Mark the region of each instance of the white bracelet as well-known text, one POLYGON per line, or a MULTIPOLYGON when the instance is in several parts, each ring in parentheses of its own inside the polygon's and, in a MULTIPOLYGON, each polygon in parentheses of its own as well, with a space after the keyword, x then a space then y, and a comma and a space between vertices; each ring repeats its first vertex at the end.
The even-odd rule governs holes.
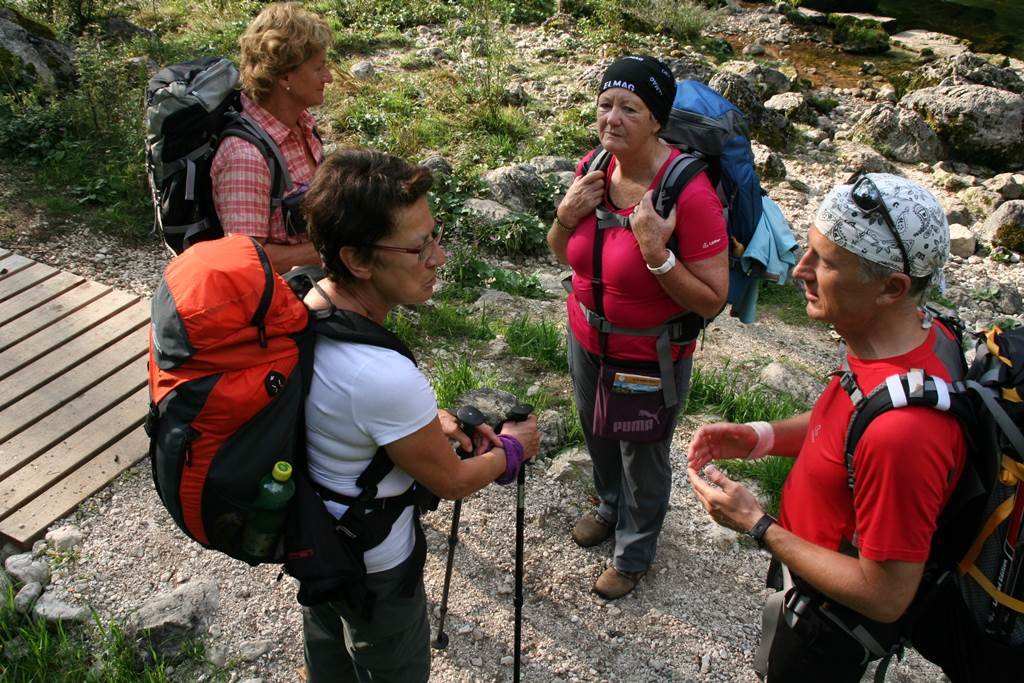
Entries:
POLYGON ((668 255, 665 262, 661 265, 657 267, 654 267, 647 265, 648 270, 653 274, 657 275, 661 275, 666 273, 674 267, 676 263, 675 253, 668 249, 668 255))
POLYGON ((775 436, 773 427, 769 422, 762 421, 744 423, 754 430, 757 436, 757 441, 746 457, 747 460, 759 458, 767 454, 773 449, 775 442, 775 436))

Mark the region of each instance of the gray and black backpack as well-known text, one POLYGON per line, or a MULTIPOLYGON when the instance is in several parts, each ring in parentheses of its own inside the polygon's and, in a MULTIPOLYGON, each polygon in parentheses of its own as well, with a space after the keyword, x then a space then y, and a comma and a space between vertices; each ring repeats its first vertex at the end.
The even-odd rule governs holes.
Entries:
POLYGON ((168 66, 158 72, 146 86, 146 154, 147 170, 155 212, 154 232, 159 232, 170 249, 177 255, 196 242, 222 237, 223 231, 213 204, 210 168, 219 142, 229 136, 240 137, 255 145, 262 153, 271 171, 272 187, 269 201, 272 210, 280 206, 285 212, 285 223, 290 235, 305 232, 305 226, 297 209, 300 196, 292 192, 293 186, 284 158, 272 138, 254 121, 242 113, 239 92, 239 72, 231 61, 222 57, 207 57, 199 60, 168 66))

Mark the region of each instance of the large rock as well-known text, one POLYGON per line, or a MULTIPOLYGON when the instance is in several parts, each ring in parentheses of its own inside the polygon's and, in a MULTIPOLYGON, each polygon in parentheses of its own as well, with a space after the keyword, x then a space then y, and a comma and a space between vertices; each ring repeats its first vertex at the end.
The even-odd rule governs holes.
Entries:
POLYGON ((896 169, 886 158, 872 148, 862 144, 849 143, 844 141, 839 147, 839 158, 845 169, 854 170, 861 170, 867 173, 893 173, 896 169))
POLYGON ((77 526, 71 525, 68 525, 49 530, 45 536, 46 543, 55 550, 61 552, 69 551, 75 546, 81 543, 83 536, 82 532, 77 526))
POLYGON ((142 648, 147 649, 149 643, 160 656, 172 658, 179 654, 185 641, 204 632, 219 604, 219 590, 214 580, 200 580, 182 586, 170 593, 161 594, 149 600, 130 616, 126 625, 126 633, 137 640, 142 648))
POLYGON ((968 51, 967 47, 960 38, 947 34, 919 29, 912 29, 891 35, 891 42, 908 51, 920 54, 938 55, 940 57, 954 56, 968 51))
POLYGON ((982 224, 979 232, 982 239, 1020 251, 1024 243, 1024 204, 1024 200, 1012 200, 1004 203, 987 218, 982 224))
POLYGON ((572 159, 556 156, 547 155, 535 157, 529 160, 529 163, 538 173, 547 174, 563 172, 574 172, 576 168, 576 164, 572 159))
POLYGON ((988 86, 1024 95, 1024 80, 1014 69, 998 67, 974 53, 964 52, 940 59, 922 66, 916 74, 916 81, 927 86, 941 85, 945 86, 969 84, 988 86))
POLYGON ((766 109, 779 112, 790 121, 813 125, 817 125, 817 113, 811 108, 803 94, 798 92, 785 92, 773 96, 764 103, 766 109))
POLYGON ((36 601, 33 607, 33 613, 36 618, 44 620, 50 623, 87 622, 90 617, 90 610, 85 607, 71 605, 60 600, 51 593, 46 592, 36 601))
POLYGON ((560 411, 550 409, 541 412, 538 418, 538 429, 540 437, 540 443, 538 457, 551 457, 565 446, 568 428, 565 418, 560 411))
POLYGON ((32 607, 43 593, 43 585, 33 582, 24 585, 17 593, 14 598, 14 608, 20 614, 28 614, 32 607))
POLYGON ((731 60, 721 65, 720 69, 743 76, 757 91, 763 101, 778 94, 789 91, 792 85, 792 78, 778 69, 755 62, 743 60, 731 60))
POLYGON ((73 86, 76 74, 73 62, 73 51, 67 46, 55 40, 55 36, 48 28, 28 19, 14 10, 0 7, 0 85, 0 93, 10 87, 26 87, 36 83, 50 85, 62 90, 69 89, 73 86))
POLYGON ((932 164, 942 156, 942 146, 937 135, 919 114, 909 108, 895 106, 889 103, 880 103, 872 106, 862 114, 855 128, 854 134, 863 139, 891 159, 907 163, 927 162, 932 164))
POLYGON ((954 158, 1000 169, 1019 165, 1024 154, 1024 96, 984 85, 960 85, 956 86, 938 86, 916 90, 903 98, 901 105, 911 108, 923 116, 954 158))
POLYGON ((516 164, 509 166, 501 167, 488 172, 484 175, 484 179, 488 186, 493 199, 515 211, 526 212, 531 210, 539 195, 543 192, 544 184, 535 167, 528 164, 516 164))
POLYGON ((787 170, 783 159, 777 154, 765 145, 755 141, 751 145, 755 167, 758 175, 761 179, 781 180, 785 178, 787 174, 787 170))
POLYGON ((45 559, 38 559, 30 552, 9 557, 5 563, 5 570, 20 583, 26 584, 35 582, 45 586, 49 582, 50 574, 49 566, 45 559))
POLYGON ((688 52, 677 58, 664 60, 677 80, 687 79, 696 80, 706 84, 715 73, 715 67, 701 55, 688 52))
POLYGON ((464 207, 468 214, 482 221, 486 224, 496 225, 507 219, 513 213, 510 209, 499 203, 489 199, 471 198, 464 203, 464 207))
POLYGON ((564 451, 556 456, 547 471, 549 477, 562 482, 577 481, 588 485, 592 484, 592 464, 588 451, 583 447, 577 447, 564 451))
POLYGON ((801 371, 777 362, 772 362, 760 371, 759 382, 774 392, 790 395, 808 404, 812 404, 823 389, 823 384, 801 371))
POLYGON ((990 215, 1003 201, 1001 197, 996 193, 979 186, 973 186, 965 189, 958 195, 972 215, 978 217, 985 217, 990 215))
POLYGON ((773 148, 779 148, 786 145, 790 137, 792 129, 784 115, 776 111, 765 108, 755 88, 741 75, 726 71, 721 71, 709 81, 709 86, 738 107, 745 115, 750 125, 752 136, 773 148))
POLYGON ((950 239, 950 253, 961 258, 967 258, 973 255, 976 249, 977 241, 976 237, 970 229, 963 225, 958 223, 953 223, 949 225, 950 239))

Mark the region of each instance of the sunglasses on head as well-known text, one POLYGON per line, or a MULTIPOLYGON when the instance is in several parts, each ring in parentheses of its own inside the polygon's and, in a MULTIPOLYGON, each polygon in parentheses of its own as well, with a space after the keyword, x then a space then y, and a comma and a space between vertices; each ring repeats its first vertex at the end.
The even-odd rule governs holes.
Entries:
POLYGON ((900 252, 903 264, 903 273, 910 276, 910 265, 906 248, 883 200, 881 192, 874 182, 863 171, 858 171, 847 182, 853 185, 851 189, 851 198, 856 206, 867 214, 876 214, 880 216, 890 231, 896 242, 900 252))

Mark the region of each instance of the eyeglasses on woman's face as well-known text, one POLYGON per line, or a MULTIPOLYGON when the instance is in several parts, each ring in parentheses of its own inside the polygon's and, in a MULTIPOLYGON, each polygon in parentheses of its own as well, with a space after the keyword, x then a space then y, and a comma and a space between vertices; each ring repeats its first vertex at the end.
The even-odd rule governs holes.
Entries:
POLYGON ((851 191, 851 197, 856 206, 867 214, 876 214, 880 216, 892 234, 897 244, 902 258, 904 274, 910 276, 910 264, 905 245, 883 200, 881 192, 874 182, 865 174, 859 172, 850 179, 853 184, 851 191))
POLYGON ((419 247, 401 247, 389 245, 375 244, 369 245, 375 249, 403 253, 413 254, 417 255, 419 262, 423 263, 427 262, 433 253, 435 247, 440 247, 444 231, 444 225, 442 221, 434 218, 434 225, 431 233, 419 247))

